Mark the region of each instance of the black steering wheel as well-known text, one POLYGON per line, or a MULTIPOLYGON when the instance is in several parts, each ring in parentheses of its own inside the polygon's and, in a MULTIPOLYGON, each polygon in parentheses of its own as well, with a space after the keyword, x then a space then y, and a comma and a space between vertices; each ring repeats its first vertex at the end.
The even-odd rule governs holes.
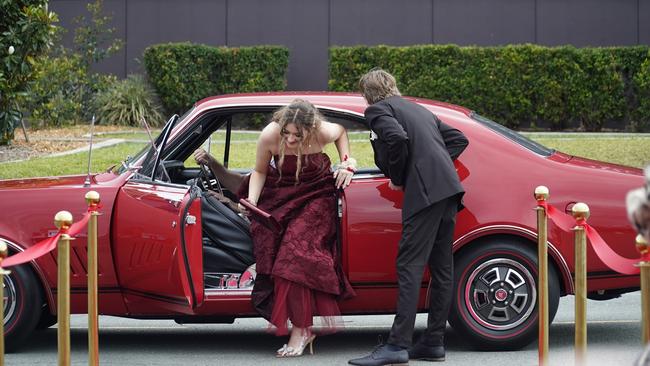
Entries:
MULTIPOLYGON (((242 213, 238 205, 230 199, 224 195, 223 189, 217 176, 206 164, 199 164, 200 171, 194 183, 204 192, 209 191, 216 192, 212 196, 223 205, 247 222, 248 220, 242 213), (214 181, 210 179, 211 174, 214 178, 214 181)), ((209 192, 208 195, 212 195, 209 192)))
POLYGON ((210 190, 215 191, 223 195, 223 190, 217 176, 207 165, 203 164, 199 164, 199 174, 197 177, 197 184, 200 185, 203 190, 210 190), (211 176, 214 177, 214 183, 210 178, 211 176))

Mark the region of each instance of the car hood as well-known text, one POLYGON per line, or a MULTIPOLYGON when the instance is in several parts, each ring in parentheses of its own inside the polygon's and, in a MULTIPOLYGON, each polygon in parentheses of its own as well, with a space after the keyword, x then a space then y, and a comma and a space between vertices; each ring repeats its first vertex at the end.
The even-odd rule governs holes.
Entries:
POLYGON ((42 178, 13 179, 7 180, 0 180, 0 190, 11 189, 34 189, 43 188, 66 187, 82 186, 86 178, 86 175, 81 175, 77 176, 50 177, 42 178))
POLYGON ((120 188, 128 176, 109 173, 103 173, 91 176, 91 183, 89 187, 83 187, 87 175, 21 179, 0 180, 0 238, 4 238, 25 247, 48 237, 50 231, 54 229, 53 218, 58 211, 65 210, 70 212, 75 220, 79 219, 87 212, 88 206, 84 197, 88 191, 95 191, 100 194, 101 204, 100 212, 104 214, 101 226, 107 232, 112 213, 113 205, 120 188))

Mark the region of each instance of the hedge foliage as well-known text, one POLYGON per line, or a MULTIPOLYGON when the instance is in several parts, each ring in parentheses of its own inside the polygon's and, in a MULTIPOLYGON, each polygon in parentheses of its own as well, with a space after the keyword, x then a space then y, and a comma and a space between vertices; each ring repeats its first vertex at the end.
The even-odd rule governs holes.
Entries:
POLYGON ((624 123, 627 130, 644 131, 650 127, 650 65, 649 46, 603 48, 545 47, 534 45, 516 45, 500 47, 461 47, 453 45, 424 45, 404 47, 377 46, 373 47, 335 47, 330 49, 330 72, 329 89, 335 91, 356 91, 359 77, 373 67, 380 67, 395 75, 402 93, 406 95, 435 99, 468 107, 511 128, 548 126, 552 130, 578 127, 587 131, 599 131, 609 122, 624 123))
POLYGON ((149 78, 161 100, 166 111, 170 113, 181 113, 188 109, 196 101, 209 96, 226 93, 247 92, 276 91, 285 89, 289 53, 287 47, 271 46, 264 46, 233 48, 217 47, 187 43, 170 43, 150 46, 144 52, 144 63, 149 78))

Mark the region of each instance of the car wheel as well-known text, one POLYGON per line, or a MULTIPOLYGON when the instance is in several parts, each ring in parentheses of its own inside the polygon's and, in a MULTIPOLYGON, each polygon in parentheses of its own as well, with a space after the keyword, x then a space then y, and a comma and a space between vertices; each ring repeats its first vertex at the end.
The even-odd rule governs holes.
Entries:
POLYGON ((20 347, 35 328, 40 318, 40 317, 33 314, 41 314, 42 299, 42 295, 39 284, 30 268, 26 265, 15 266, 10 268, 11 274, 4 277, 4 324, 6 348, 7 353, 13 351, 20 347))
MULTIPOLYGON (((455 263, 453 303, 449 319, 450 324, 465 339, 469 339, 479 348, 489 350, 518 349, 532 342, 538 336, 537 289, 537 252, 524 241, 511 238, 500 238, 483 241, 461 252, 455 263)), ((553 319, 558 308, 560 291, 558 276, 552 265, 549 265, 549 322, 553 319)))
POLYGON ((47 329, 57 323, 58 320, 56 315, 51 314, 47 305, 43 303, 42 308, 42 310, 40 318, 35 328, 37 330, 43 330, 47 329))

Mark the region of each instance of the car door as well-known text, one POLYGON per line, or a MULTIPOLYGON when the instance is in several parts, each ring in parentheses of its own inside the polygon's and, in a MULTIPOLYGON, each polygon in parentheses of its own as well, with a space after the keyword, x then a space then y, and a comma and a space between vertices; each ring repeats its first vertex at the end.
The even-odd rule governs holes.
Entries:
POLYGON ((204 294, 201 231, 199 192, 196 188, 144 179, 131 179, 121 189, 118 195, 115 207, 113 231, 113 253, 115 257, 118 279, 130 312, 136 314, 166 313, 170 310, 191 315, 194 309, 202 303, 204 294))
MULTIPOLYGON (((394 310, 397 285, 395 261, 401 230, 401 206, 403 193, 391 190, 388 186, 388 181, 375 165, 369 139, 369 131, 362 122, 364 117, 321 109, 327 120, 344 126, 347 131, 352 156, 357 158, 357 170, 350 185, 340 193, 339 212, 341 219, 341 229, 342 257, 344 269, 358 296, 341 304, 342 311, 347 312, 371 309, 375 311, 390 311, 394 310)), ((334 164, 340 159, 333 143, 327 147, 326 151, 334 164)))

